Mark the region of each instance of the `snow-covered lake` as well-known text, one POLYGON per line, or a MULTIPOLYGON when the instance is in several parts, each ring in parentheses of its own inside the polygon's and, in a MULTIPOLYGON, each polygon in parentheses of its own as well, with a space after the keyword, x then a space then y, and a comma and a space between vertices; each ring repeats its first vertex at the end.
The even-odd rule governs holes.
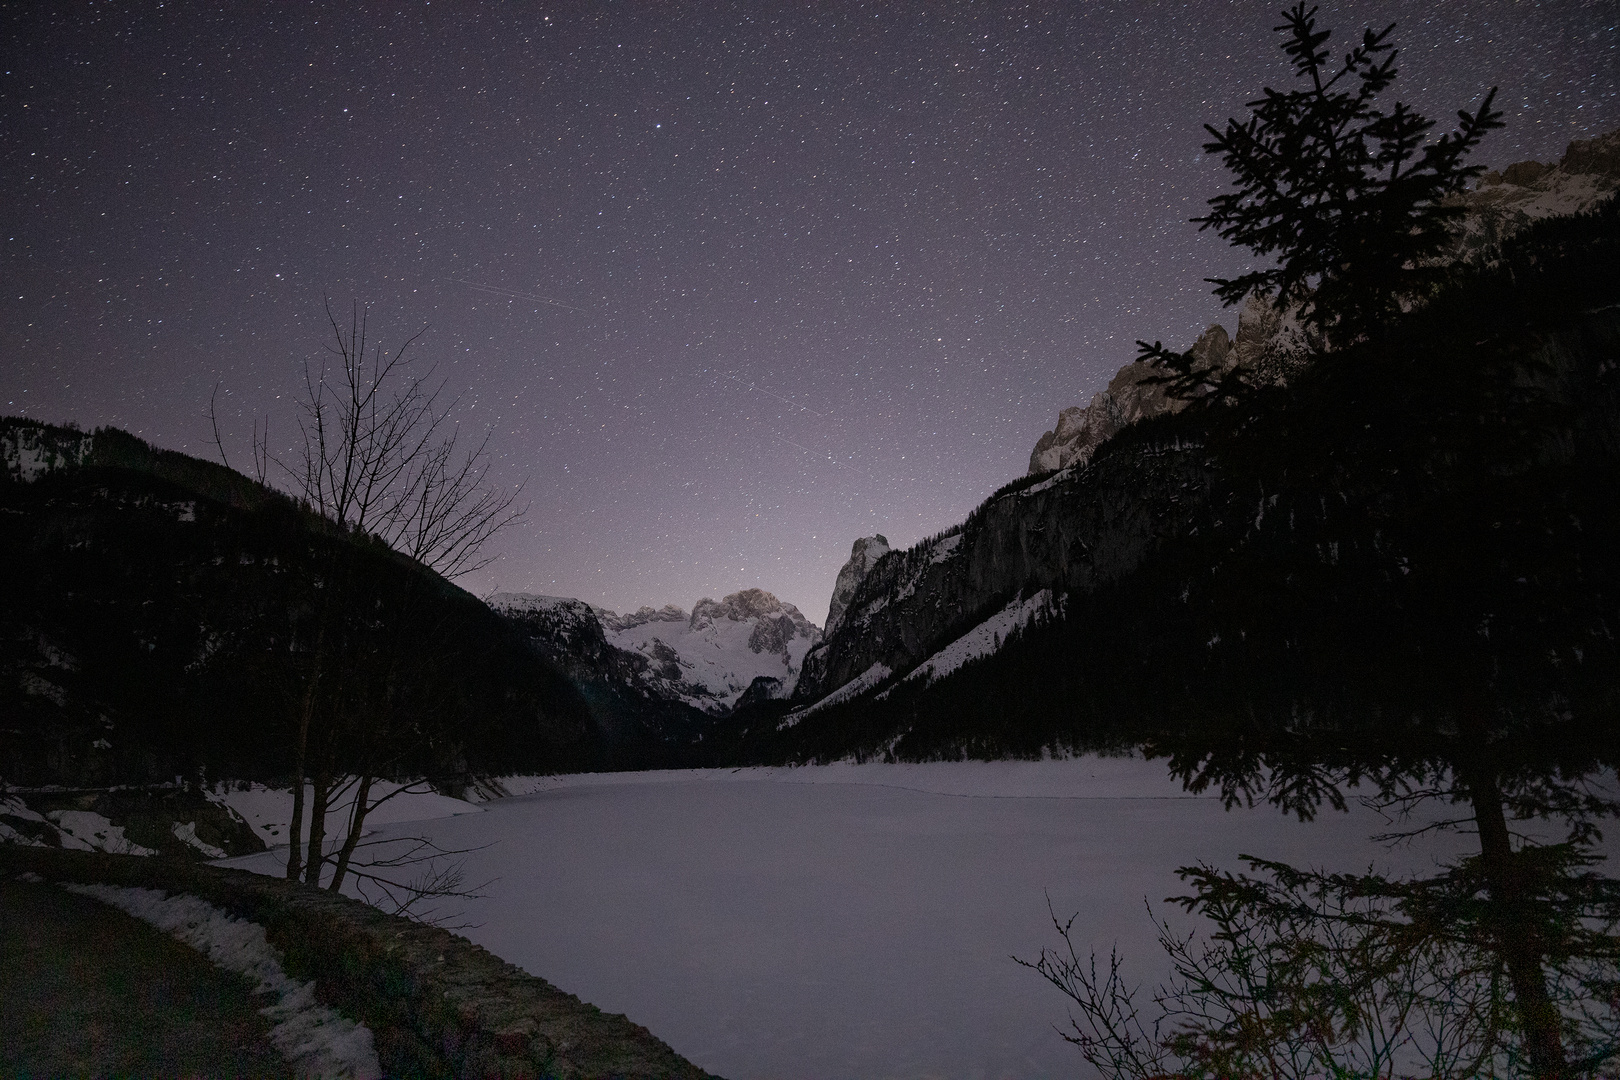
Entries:
MULTIPOLYGON (((422 834, 449 848, 486 847, 468 857, 469 880, 493 879, 486 898, 465 903, 468 939, 606 1010, 628 1014, 696 1063, 731 1080, 872 1080, 879 1078, 1031 1078, 1082 1075, 1084 1063, 1053 1029, 1066 1020, 1065 998, 1010 957, 1033 958, 1055 939, 1046 900, 1104 954, 1117 943, 1143 979, 1162 978, 1163 964, 1144 905, 1181 891, 1175 867, 1203 860, 1237 869, 1240 852, 1344 870, 1428 865, 1436 849, 1388 851, 1370 841, 1383 819, 1361 808, 1304 825, 1269 808, 1226 812, 1217 799, 1188 797, 1156 761, 1084 758, 1071 761, 890 765, 586 775, 516 781, 534 793, 482 804, 475 813, 382 825, 378 834, 422 834)), ((276 873, 281 853, 234 861, 276 873)))

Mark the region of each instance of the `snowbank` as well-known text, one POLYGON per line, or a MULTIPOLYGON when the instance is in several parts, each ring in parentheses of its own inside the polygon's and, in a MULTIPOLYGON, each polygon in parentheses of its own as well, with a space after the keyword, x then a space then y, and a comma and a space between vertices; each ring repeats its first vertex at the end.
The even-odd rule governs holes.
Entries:
MULTIPOLYGON (((336 1073, 340 1075, 481 1076, 614 1076, 629 1080, 709 1080, 708 1076, 637 1024, 588 1004, 447 931, 386 914, 350 898, 285 880, 191 861, 20 846, 0 848, 0 874, 35 875, 44 880, 116 887, 101 897, 126 902, 196 937, 192 943, 215 957, 238 958, 255 978, 271 978, 256 944, 261 939, 279 953, 280 968, 290 980, 313 980, 322 1001, 333 1002, 369 1029, 380 1071, 336 1073), (182 904, 156 903, 167 894, 182 904)), ((275 1020, 292 1022, 285 1033, 296 1054, 317 1044, 348 1045, 337 1028, 289 1013, 275 1020)), ((277 1005, 302 1006, 296 993, 277 1005)), ((482 816, 441 818, 438 825, 482 816)), ((276 854, 260 855, 275 867, 276 854)))
POLYGON ((117 907, 154 926, 207 956, 216 966, 249 977, 259 993, 273 995, 276 1001, 260 1011, 274 1022, 269 1040, 300 1075, 308 1077, 344 1077, 356 1080, 377 1080, 384 1075, 375 1051, 372 1031, 315 1001, 315 983, 291 978, 282 970, 280 954, 269 945, 262 925, 233 917, 196 896, 167 894, 155 889, 97 884, 67 884, 63 887, 117 907))
POLYGON ((631 785, 762 782, 813 785, 862 785, 948 796, 978 798, 1096 799, 1217 799, 1216 794, 1191 795, 1169 774, 1164 762, 1126 755, 1107 757, 1089 755, 1036 761, 930 762, 923 763, 843 762, 813 766, 785 766, 585 773, 558 775, 515 775, 496 778, 485 783, 486 798, 518 797, 571 789, 631 785))
POLYGON ((60 832, 65 846, 123 854, 146 856, 156 854, 155 850, 126 839, 124 827, 115 825, 107 818, 91 811, 71 810, 50 811, 45 816, 60 832))

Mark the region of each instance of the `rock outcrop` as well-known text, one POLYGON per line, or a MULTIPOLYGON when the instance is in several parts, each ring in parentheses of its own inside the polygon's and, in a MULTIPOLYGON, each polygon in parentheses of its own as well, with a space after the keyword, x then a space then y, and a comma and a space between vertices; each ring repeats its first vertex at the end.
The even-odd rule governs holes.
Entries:
POLYGON ((1542 218, 1584 212, 1620 189, 1620 129, 1588 140, 1571 141, 1561 161, 1554 163, 1525 161, 1485 173, 1474 189, 1451 200, 1453 205, 1461 205, 1468 211, 1459 234, 1456 258, 1489 258, 1493 248, 1529 223, 1542 218))
MULTIPOLYGON (((621 615, 605 609, 591 608, 605 629, 615 632, 621 632, 651 623, 685 623, 689 621, 688 613, 673 604, 657 609, 647 606, 643 606, 633 613, 621 615)), ((577 604, 584 603, 580 601, 571 601, 577 604)))
MULTIPOLYGON (((1103 391, 1095 395, 1089 405, 1061 410, 1056 428, 1043 434, 1030 457, 1028 475, 1037 475, 1089 462, 1097 447, 1127 425, 1151 416, 1181 410, 1187 403, 1167 395, 1163 386, 1149 380, 1159 373, 1145 362, 1136 361, 1121 368, 1103 391)), ((1214 323, 1197 339, 1192 350, 1201 365, 1227 370, 1238 361, 1238 354, 1224 327, 1214 323)), ((1240 320, 1240 337, 1244 326, 1240 320)), ((1251 330, 1249 339, 1257 337, 1251 330)))
MULTIPOLYGON (((1620 130, 1591 139, 1572 141, 1559 163, 1521 162, 1484 174, 1476 188, 1451 200, 1467 209, 1450 259, 1489 258, 1492 250, 1512 234, 1538 218, 1586 211, 1620 188, 1620 130)), ((1186 403, 1167 396, 1162 387, 1145 381, 1155 372, 1138 360, 1124 366, 1089 404, 1062 409, 1055 428, 1042 434, 1030 456, 1028 475, 1037 475, 1086 463, 1100 444, 1129 424, 1147 417, 1180 410, 1186 403)), ((1236 336, 1230 339, 1220 324, 1211 325, 1192 347, 1201 363, 1225 370, 1241 364, 1259 383, 1284 384, 1304 363, 1310 347, 1305 331, 1291 311, 1279 311, 1268 301, 1252 295, 1239 313, 1236 336)))
POLYGON ((878 534, 871 537, 859 538, 853 544, 850 557, 839 571, 830 603, 824 632, 830 634, 840 620, 860 582, 881 557, 892 550, 884 535, 878 534))
POLYGON ((877 670, 884 675, 862 691, 902 676, 1007 607, 1014 598, 1050 588, 1055 596, 1087 593, 1134 570, 1153 549, 1197 526, 1206 512, 1212 469, 1202 446, 1172 440, 1166 445, 1148 444, 1003 491, 977 509, 962 526, 912 549, 885 554, 859 583, 838 625, 806 655, 792 702, 802 709, 877 670))
POLYGON ((558 665, 575 681, 593 679, 638 686, 646 681, 647 657, 627 652, 610 641, 607 635, 608 624, 601 611, 578 599, 518 593, 497 593, 487 600, 491 608, 519 627, 541 654, 558 665))

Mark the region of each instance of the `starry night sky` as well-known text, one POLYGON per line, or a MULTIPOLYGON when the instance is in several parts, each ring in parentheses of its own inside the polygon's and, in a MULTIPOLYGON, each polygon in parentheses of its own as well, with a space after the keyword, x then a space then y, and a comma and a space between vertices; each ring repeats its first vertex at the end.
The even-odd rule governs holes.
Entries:
MULTIPOLYGON (((1220 163, 1201 154, 1202 126, 1238 114, 1263 85, 1291 81, 1274 34, 1279 0, 1040 4, 666 3, 387 6, 131 4, 13 5, 4 14, 0 106, 0 410, 51 421, 124 427, 159 445, 213 457, 206 408, 216 382, 232 463, 244 465, 254 418, 269 418, 272 441, 288 454, 302 363, 326 341, 322 299, 369 304, 373 333, 391 345, 427 324, 418 355, 448 379, 467 430, 490 431, 496 481, 524 487, 528 519, 496 540, 497 560, 462 585, 575 596, 622 611, 763 586, 819 622, 852 540, 877 531, 903 546, 957 522, 993 489, 1024 472, 1032 445, 1063 407, 1087 401, 1146 337, 1182 346, 1213 320, 1235 326, 1201 279, 1243 267, 1241 256, 1186 221, 1228 182, 1220 163)), ((1370 1, 1322 5, 1338 43, 1394 20, 1402 57, 1397 95, 1443 123, 1495 83, 1509 127, 1492 135, 1477 161, 1556 160, 1569 141, 1620 127, 1620 37, 1612 2, 1370 1)))

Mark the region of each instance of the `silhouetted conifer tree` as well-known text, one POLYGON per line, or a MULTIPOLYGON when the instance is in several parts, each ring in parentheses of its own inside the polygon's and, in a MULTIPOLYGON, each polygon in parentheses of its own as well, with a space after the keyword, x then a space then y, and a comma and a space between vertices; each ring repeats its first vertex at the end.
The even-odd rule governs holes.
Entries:
MULTIPOLYGON (((1254 295, 1270 298, 1279 309, 1297 305, 1304 322, 1334 346, 1365 339, 1414 301, 1430 295, 1448 272, 1442 256, 1463 208, 1445 201, 1484 170, 1464 162, 1488 131, 1503 126, 1490 89, 1475 112, 1459 111, 1458 130, 1428 142, 1435 123, 1398 100, 1387 113, 1374 100, 1395 81, 1397 52, 1389 40, 1395 24, 1378 31, 1368 29, 1337 71, 1330 71, 1329 30, 1316 28, 1316 8, 1300 3, 1283 14, 1284 48, 1304 86, 1285 92, 1266 87, 1246 122, 1229 118, 1224 129, 1205 125, 1212 138, 1203 149, 1219 156, 1234 175, 1235 189, 1210 199, 1210 213, 1191 220, 1276 265, 1230 278, 1207 278, 1228 306, 1254 295)), ((1140 342, 1141 358, 1163 368, 1170 394, 1216 402, 1246 397, 1251 389, 1246 371, 1203 369, 1192 355, 1140 342)))
POLYGON ((1228 279, 1210 279, 1223 302, 1236 305, 1252 293, 1301 304, 1305 319, 1340 342, 1358 339, 1399 313, 1401 301, 1429 293, 1444 272, 1437 260, 1462 209, 1442 201, 1482 172, 1483 166, 1463 164, 1487 131, 1503 126, 1490 90, 1475 112, 1459 111, 1459 129, 1425 145, 1434 123, 1399 101, 1386 113, 1374 100, 1395 81, 1397 53, 1389 39, 1394 23, 1380 31, 1368 29, 1337 72, 1329 72, 1329 31, 1316 27, 1316 10, 1301 3, 1284 13, 1285 50, 1305 87, 1284 92, 1266 87, 1247 122, 1229 119, 1223 131, 1207 125, 1212 138, 1204 150, 1220 156, 1235 176, 1236 190, 1213 197, 1208 214, 1192 220, 1262 257, 1276 255, 1279 265, 1228 279))

